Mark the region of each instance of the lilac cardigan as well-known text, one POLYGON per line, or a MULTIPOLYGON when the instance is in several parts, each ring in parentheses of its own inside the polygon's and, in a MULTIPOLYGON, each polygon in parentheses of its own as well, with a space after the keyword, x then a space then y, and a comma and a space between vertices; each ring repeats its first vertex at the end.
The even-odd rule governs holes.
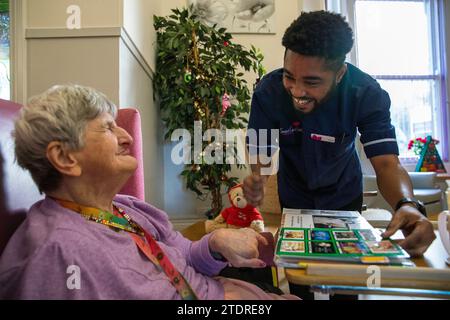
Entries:
MULTIPOLYGON (((25 221, 12 237, 0 259, 0 299, 160 299, 169 300, 181 298, 164 273, 160 271, 141 253, 128 233, 123 231, 117 232, 106 226, 86 220, 78 214, 62 207, 48 197, 32 206, 25 221), (78 290, 77 283, 81 286, 78 290)), ((208 245, 209 234, 197 242, 192 242, 173 230, 167 214, 150 205, 135 198, 126 196, 117 196, 114 203, 123 209, 135 221, 153 235, 174 265, 184 276, 201 299, 224 299, 224 287, 210 276, 217 275, 227 264, 216 260, 211 256, 208 245)))

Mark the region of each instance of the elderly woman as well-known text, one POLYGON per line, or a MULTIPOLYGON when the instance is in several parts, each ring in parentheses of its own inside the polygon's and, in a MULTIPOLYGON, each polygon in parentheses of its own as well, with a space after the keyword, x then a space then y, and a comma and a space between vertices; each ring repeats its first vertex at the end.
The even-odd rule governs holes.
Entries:
POLYGON ((79 86, 56 86, 39 96, 32 98, 15 123, 15 152, 19 165, 30 171, 33 179, 46 198, 32 206, 25 221, 11 239, 0 260, 0 298, 29 299, 254 299, 292 298, 267 293, 250 283, 215 276, 229 263, 237 267, 263 267, 264 263, 258 259, 258 243, 267 241, 251 229, 224 229, 216 231, 195 242, 191 242, 173 229, 165 213, 146 203, 129 196, 116 195, 136 168, 136 159, 129 154, 129 148, 133 141, 132 137, 115 123, 117 107, 102 94, 90 88, 79 86))

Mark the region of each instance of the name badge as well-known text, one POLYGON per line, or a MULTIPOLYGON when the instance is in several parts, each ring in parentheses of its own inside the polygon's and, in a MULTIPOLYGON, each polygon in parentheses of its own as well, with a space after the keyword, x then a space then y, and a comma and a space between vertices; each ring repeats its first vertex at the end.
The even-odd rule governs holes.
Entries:
POLYGON ((321 141, 331 143, 335 143, 336 140, 335 137, 331 136, 322 135, 313 133, 312 135, 311 133, 311 139, 315 141, 321 141))

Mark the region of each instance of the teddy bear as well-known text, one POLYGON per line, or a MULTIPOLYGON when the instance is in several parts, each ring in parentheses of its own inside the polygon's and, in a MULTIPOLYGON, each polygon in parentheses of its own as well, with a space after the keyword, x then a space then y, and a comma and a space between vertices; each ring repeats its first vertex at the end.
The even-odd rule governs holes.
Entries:
POLYGON ((225 208, 215 219, 205 221, 205 231, 208 233, 220 228, 244 228, 248 227, 253 229, 258 232, 264 232, 264 221, 258 209, 248 204, 243 194, 242 184, 238 184, 230 188, 228 192, 228 196, 232 207, 225 208))

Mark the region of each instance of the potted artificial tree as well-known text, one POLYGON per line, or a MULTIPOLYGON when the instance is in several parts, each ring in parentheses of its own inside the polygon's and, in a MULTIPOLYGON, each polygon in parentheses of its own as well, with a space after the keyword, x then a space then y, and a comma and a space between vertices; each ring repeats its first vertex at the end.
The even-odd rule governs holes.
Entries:
MULTIPOLYGON (((201 124, 202 132, 212 129, 222 130, 231 129, 245 129, 247 122, 247 117, 250 107, 250 91, 242 71, 255 71, 260 79, 265 71, 261 63, 264 57, 254 46, 249 50, 238 44, 234 43, 231 34, 226 32, 225 28, 218 29, 201 22, 190 9, 173 9, 169 17, 154 16, 154 27, 157 32, 157 60, 154 81, 154 92, 158 97, 163 119, 166 129, 165 139, 169 139, 176 129, 187 129, 194 138, 194 123, 201 124)), ((203 153, 193 155, 191 162, 186 164, 181 174, 186 183, 186 187, 196 193, 199 198, 206 200, 209 195, 212 197, 211 208, 206 214, 210 219, 219 214, 222 208, 222 187, 229 187, 237 181, 237 177, 230 177, 231 165, 225 161, 221 163, 209 163, 205 161, 203 153)), ((226 154, 230 147, 225 141, 215 142, 215 152, 226 154)), ((202 151, 214 144, 213 138, 202 141, 202 151)), ((191 150, 195 150, 194 139, 191 139, 191 150)))

